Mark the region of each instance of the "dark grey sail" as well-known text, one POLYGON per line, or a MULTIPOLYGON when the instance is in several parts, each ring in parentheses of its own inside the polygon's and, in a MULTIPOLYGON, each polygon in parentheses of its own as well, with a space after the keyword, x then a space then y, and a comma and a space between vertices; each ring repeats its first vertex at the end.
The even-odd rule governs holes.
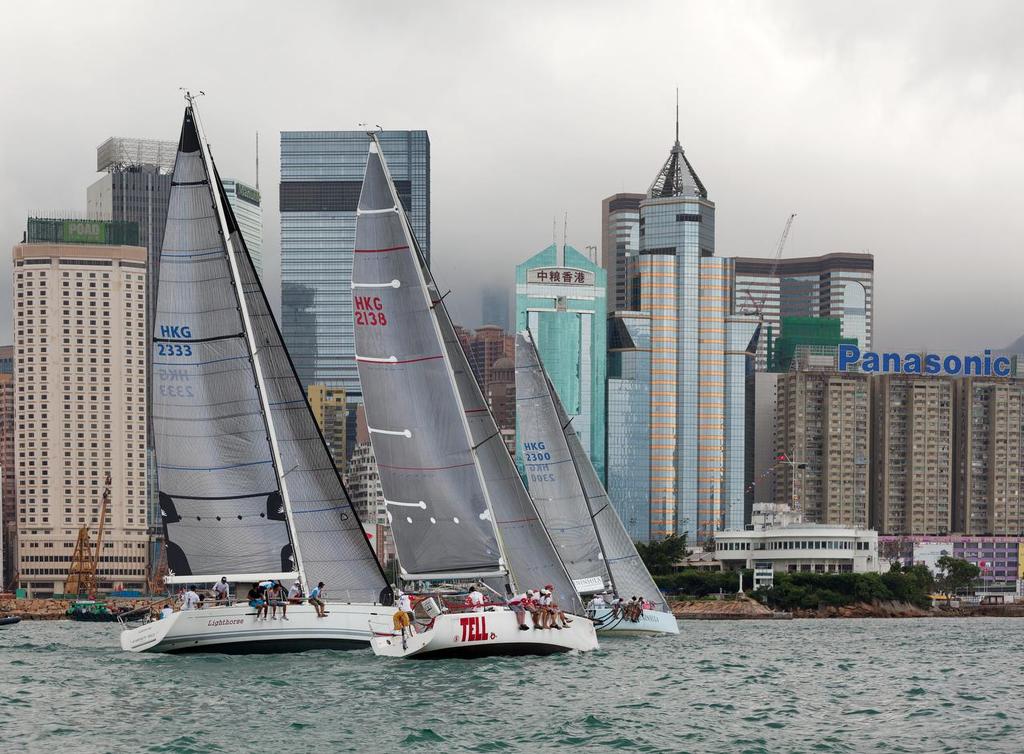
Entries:
POLYGON ((485 571, 507 572, 512 586, 522 589, 552 584, 556 598, 566 610, 582 611, 581 603, 505 447, 473 376, 432 277, 422 259, 375 144, 368 159, 361 197, 353 278, 356 317, 357 353, 368 423, 403 570, 435 573, 465 569, 480 550, 498 557, 465 574, 485 576, 485 571), (430 513, 434 508, 463 523, 439 531, 443 516, 430 513), (420 566, 425 556, 431 557, 431 569, 420 566), (473 522, 472 530, 462 525, 467 518, 473 522))
POLYGON ((411 578, 497 574, 504 570, 483 484, 467 435, 467 429, 425 285, 415 247, 396 196, 375 146, 371 146, 358 207, 357 234, 352 276, 357 362, 363 391, 366 420, 376 458, 389 519, 404 577, 411 578))
POLYGON ((530 493, 578 593, 599 592, 611 586, 609 573, 574 460, 563 435, 563 421, 554 403, 548 380, 528 332, 516 334, 515 358, 516 368, 516 427, 530 493))
MULTIPOLYGON (((555 412, 556 427, 548 427, 548 431, 538 431, 538 437, 549 446, 560 446, 558 454, 561 459, 567 452, 573 469, 579 489, 586 501, 590 515, 576 522, 580 526, 591 523, 603 553, 604 561, 616 592, 625 599, 642 596, 656 605, 657 609, 668 612, 669 608, 662 593, 650 575, 612 504, 554 388, 543 369, 543 365, 530 333, 517 333, 517 393, 520 366, 529 371, 540 370, 543 377, 543 387, 555 412)), ((571 482, 571 477, 561 474, 563 481, 571 482)))
POLYGON ((387 583, 351 505, 302 391, 210 155, 206 155, 191 106, 187 110, 173 180, 154 332, 154 431, 156 436, 160 491, 170 568, 178 574, 246 574, 299 572, 305 582, 326 581, 334 598, 365 602, 377 601, 387 583))

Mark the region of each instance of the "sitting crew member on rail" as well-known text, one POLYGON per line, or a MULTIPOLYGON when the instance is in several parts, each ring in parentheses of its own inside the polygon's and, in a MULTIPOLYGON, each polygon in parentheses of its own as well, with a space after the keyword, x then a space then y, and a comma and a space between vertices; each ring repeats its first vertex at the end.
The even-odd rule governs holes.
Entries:
POLYGON ((216 604, 227 604, 229 593, 229 586, 226 577, 222 577, 221 580, 214 585, 212 590, 214 594, 216 604))
POLYGON ((300 583, 297 579, 293 583, 288 592, 287 598, 289 603, 294 604, 301 604, 303 601, 303 591, 300 583))
POLYGON ((471 586, 468 594, 465 600, 465 604, 471 607, 473 612, 483 612, 485 603, 486 601, 484 596, 475 586, 471 586))
POLYGON ((275 581, 273 585, 268 589, 266 595, 270 606, 272 607, 271 620, 276 620, 276 611, 279 606, 282 610, 282 621, 288 621, 287 614, 287 606, 286 593, 280 581, 275 581))
POLYGON ((311 590, 308 599, 309 604, 313 605, 317 612, 317 617, 326 617, 325 606, 323 599, 325 583, 320 581, 317 586, 311 590))
POLYGON ((266 603, 263 591, 258 583, 254 583, 248 593, 248 605, 256 609, 256 620, 258 621, 265 617, 266 607, 266 603))
POLYGON ((189 585, 182 597, 182 610, 191 610, 196 609, 200 602, 199 595, 189 585))
POLYGON ((526 619, 527 608, 526 604, 528 600, 526 593, 522 593, 513 596, 510 592, 506 600, 509 606, 515 614, 519 625, 519 630, 529 630, 526 619))

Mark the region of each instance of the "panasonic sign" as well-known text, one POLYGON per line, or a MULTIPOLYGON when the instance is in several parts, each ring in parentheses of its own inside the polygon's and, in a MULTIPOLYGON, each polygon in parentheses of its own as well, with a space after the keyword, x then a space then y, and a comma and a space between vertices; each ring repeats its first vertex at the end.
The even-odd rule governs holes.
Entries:
POLYGON ((961 376, 1010 377, 1012 372, 1012 360, 1006 356, 994 356, 987 348, 982 355, 950 355, 884 352, 862 352, 855 344, 839 344, 838 349, 839 371, 848 371, 855 368, 864 373, 887 373, 961 376))

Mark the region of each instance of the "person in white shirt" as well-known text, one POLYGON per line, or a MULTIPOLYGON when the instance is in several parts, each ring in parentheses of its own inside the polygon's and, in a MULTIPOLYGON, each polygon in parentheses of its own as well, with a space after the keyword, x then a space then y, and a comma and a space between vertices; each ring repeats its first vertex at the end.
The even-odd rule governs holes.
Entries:
POLYGON ((199 596, 190 586, 182 597, 183 610, 192 610, 196 609, 200 601, 199 596))
POLYGON ((226 577, 222 577, 220 581, 214 585, 212 590, 217 604, 227 603, 229 594, 229 586, 226 577))
POLYGON ((164 619, 168 618, 172 616, 174 611, 170 605, 165 605, 162 609, 160 613, 160 618, 164 619))
POLYGON ((293 604, 302 604, 303 594, 300 582, 295 580, 290 588, 287 595, 288 601, 293 604))
POLYGON ((466 604, 470 606, 473 612, 483 612, 484 610, 485 599, 483 594, 479 592, 475 586, 471 586, 466 599, 466 604))
POLYGON ((591 614, 595 614, 598 609, 605 608, 607 605, 602 594, 599 593, 595 595, 589 604, 588 608, 591 614))

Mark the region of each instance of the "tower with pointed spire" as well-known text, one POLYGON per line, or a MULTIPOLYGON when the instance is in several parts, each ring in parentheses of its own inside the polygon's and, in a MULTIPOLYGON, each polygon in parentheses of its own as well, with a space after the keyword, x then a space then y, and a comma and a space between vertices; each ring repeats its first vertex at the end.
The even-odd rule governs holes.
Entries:
POLYGON ((691 540, 704 541, 721 529, 743 526, 745 350, 756 328, 753 317, 733 316, 730 303, 730 267, 727 259, 715 256, 715 205, 680 143, 677 91, 675 142, 640 205, 639 253, 640 309, 650 315, 650 510, 652 539, 687 532, 691 540))

